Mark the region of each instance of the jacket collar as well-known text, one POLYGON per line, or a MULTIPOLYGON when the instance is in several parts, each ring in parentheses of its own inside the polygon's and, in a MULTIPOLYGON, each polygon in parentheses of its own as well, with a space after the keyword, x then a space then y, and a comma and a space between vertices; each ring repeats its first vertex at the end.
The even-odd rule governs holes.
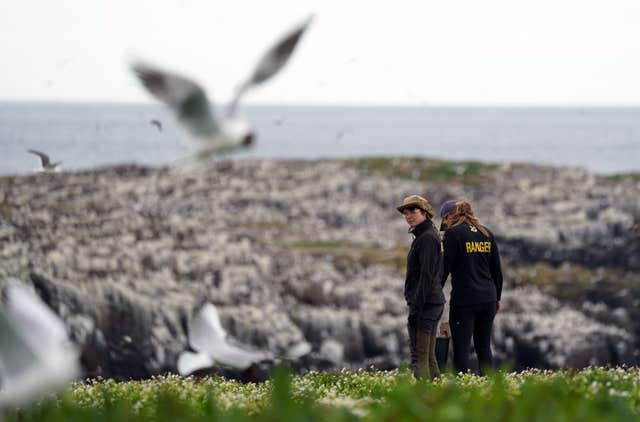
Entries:
POLYGON ((409 233, 413 234, 416 238, 420 236, 424 233, 428 231, 432 226, 431 220, 427 218, 426 220, 421 223, 409 229, 409 233))

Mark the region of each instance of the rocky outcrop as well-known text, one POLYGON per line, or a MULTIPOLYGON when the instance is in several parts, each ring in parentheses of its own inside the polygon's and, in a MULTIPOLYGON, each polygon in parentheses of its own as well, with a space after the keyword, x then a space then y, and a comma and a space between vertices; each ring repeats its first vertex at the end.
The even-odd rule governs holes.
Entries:
MULTIPOLYGON (((481 183, 426 183, 361 169, 344 161, 216 161, 204 168, 189 169, 122 166, 75 173, 45 174, 0 178, 0 282, 14 276, 32 285, 66 322, 75 341, 83 346, 83 359, 89 373, 120 378, 140 378, 175 369, 176 355, 187 346, 186 327, 195 307, 207 300, 218 306, 223 324, 238 342, 280 353, 303 340, 313 345, 302 366, 310 369, 373 365, 380 367, 396 367, 408 354, 405 329, 406 311, 402 297, 403 261, 409 241, 406 228, 394 207, 406 194, 422 193, 436 205, 452 197, 469 197, 478 215, 499 237, 502 255, 513 264, 573 262, 583 265, 638 271, 638 235, 632 227, 640 221, 640 186, 633 178, 613 181, 578 170, 516 165, 499 166, 481 183)), ((614 321, 597 307, 598 300, 585 299, 590 305, 545 302, 547 307, 532 304, 505 289, 505 312, 497 319, 496 350, 501 360, 520 366, 580 366, 593 361, 632 362, 640 329, 614 321), (591 349, 565 341, 586 333, 574 330, 576 325, 595 327, 591 333, 603 341, 591 342, 591 349), (570 325, 531 318, 549 313, 566 315, 570 325), (621 343, 623 334, 631 339, 621 343)))
POLYGON ((579 368, 591 365, 633 365, 638 361, 632 334, 615 323, 605 324, 580 312, 533 288, 529 287, 505 292, 502 303, 503 307, 494 329, 494 340, 496 344, 496 357, 501 361, 516 369, 531 367, 554 368, 570 367, 579 368))

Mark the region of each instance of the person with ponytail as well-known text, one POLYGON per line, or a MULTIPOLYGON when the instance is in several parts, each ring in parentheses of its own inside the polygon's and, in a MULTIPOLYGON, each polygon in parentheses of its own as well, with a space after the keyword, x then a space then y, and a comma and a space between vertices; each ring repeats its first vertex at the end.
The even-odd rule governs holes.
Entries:
POLYGON ((453 347, 454 365, 458 372, 467 372, 469 368, 469 353, 472 336, 481 374, 492 368, 491 333, 494 319, 500 308, 500 301, 503 281, 498 246, 493 235, 479 220, 474 214, 469 202, 464 200, 449 200, 440 207, 442 222, 440 229, 444 232, 443 245, 444 249, 442 287, 446 283, 447 277, 451 274, 452 291, 450 300, 449 321, 453 347))
POLYGON ((416 378, 425 379, 432 379, 440 375, 435 351, 436 345, 436 330, 440 319, 443 313, 445 300, 441 285, 442 271, 442 252, 441 241, 437 228, 432 222, 433 212, 432 207, 426 199, 418 195, 412 195, 405 198, 402 203, 396 209, 403 214, 405 220, 409 226, 409 231, 414 239, 408 254, 404 293, 409 310, 408 323, 408 330, 410 343, 411 365, 416 378))

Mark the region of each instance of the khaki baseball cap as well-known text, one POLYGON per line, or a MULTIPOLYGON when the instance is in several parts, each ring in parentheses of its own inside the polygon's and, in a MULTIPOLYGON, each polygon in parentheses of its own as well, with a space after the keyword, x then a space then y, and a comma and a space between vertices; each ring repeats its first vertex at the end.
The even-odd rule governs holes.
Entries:
POLYGON ((405 197, 401 205, 396 208, 401 214, 405 209, 414 207, 418 208, 426 212, 430 216, 428 217, 433 217, 433 209, 430 203, 424 198, 418 195, 410 195, 412 196, 405 197))

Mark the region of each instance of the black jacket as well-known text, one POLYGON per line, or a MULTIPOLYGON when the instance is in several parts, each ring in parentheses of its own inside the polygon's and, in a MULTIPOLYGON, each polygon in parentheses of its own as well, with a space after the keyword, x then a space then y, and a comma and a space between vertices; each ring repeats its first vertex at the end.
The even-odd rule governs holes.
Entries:
POLYGON ((407 268, 404 293, 408 306, 421 311, 426 304, 444 304, 445 300, 440 281, 442 277, 442 249, 440 237, 430 219, 428 219, 413 228, 412 233, 415 237, 407 258, 407 268))
POLYGON ((489 237, 485 237, 481 232, 467 223, 463 223, 446 230, 443 238, 444 254, 444 268, 442 280, 443 287, 450 272, 452 281, 451 306, 463 306, 500 301, 503 281, 498 247, 493 235, 489 230, 489 237))

